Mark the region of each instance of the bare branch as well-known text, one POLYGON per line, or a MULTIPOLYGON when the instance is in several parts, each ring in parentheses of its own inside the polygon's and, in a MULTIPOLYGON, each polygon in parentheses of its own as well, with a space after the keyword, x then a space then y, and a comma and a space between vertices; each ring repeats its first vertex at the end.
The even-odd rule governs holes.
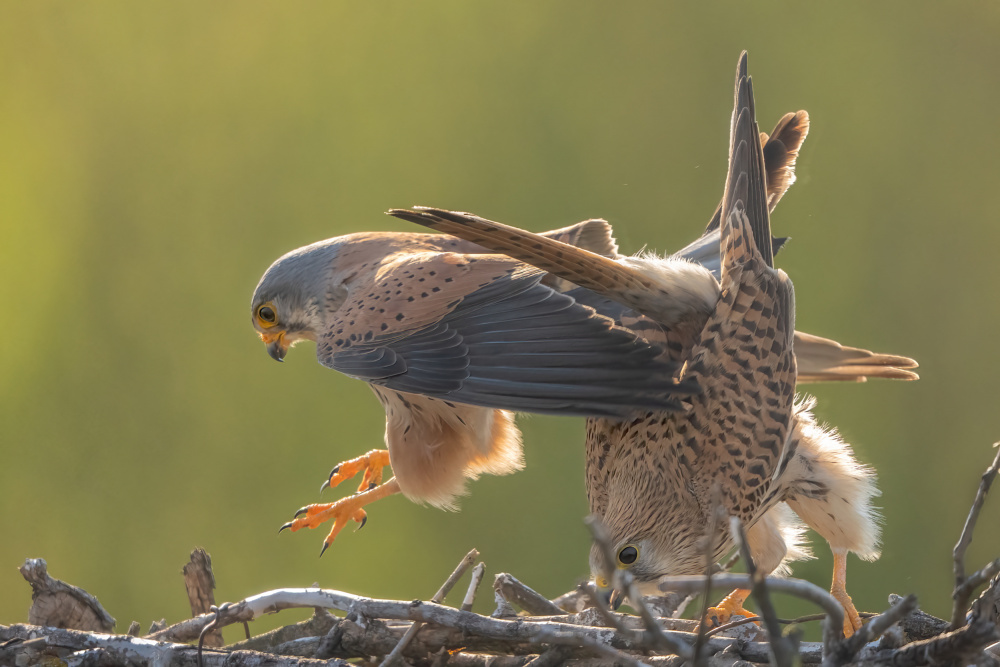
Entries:
POLYGON ((574 646, 583 646, 609 658, 617 664, 622 664, 628 667, 648 667, 650 666, 625 653, 608 645, 589 637, 577 635, 572 633, 560 633, 543 631, 536 634, 537 641, 550 644, 566 644, 574 646))
POLYGON ((565 612, 576 613, 583 611, 588 605, 588 598, 582 595, 578 589, 573 589, 551 600, 555 605, 565 612))
MULTIPOLYGON (((41 657, 56 655, 66 664, 74 667, 86 665, 109 664, 168 664, 172 667, 195 667, 198 662, 198 648, 189 645, 158 642, 126 635, 112 635, 48 627, 20 626, 25 629, 31 628, 25 634, 36 637, 20 642, 20 652, 31 660, 31 656, 41 657)), ((250 667, 295 667, 328 666, 331 662, 277 657, 271 654, 248 651, 237 651, 233 652, 208 649, 204 655, 204 665, 211 667, 221 667, 237 664, 250 667)), ((339 667, 350 667, 349 663, 337 661, 339 667)), ((10 626, 8 630, 17 630, 19 626, 10 626)))
POLYGON ((549 648, 528 663, 525 667, 557 667, 566 661, 570 653, 568 647, 557 645, 549 648))
POLYGON ((532 615, 539 616, 547 616, 560 615, 564 612, 548 599, 524 584, 508 573, 500 573, 495 576, 494 585, 494 590, 510 603, 517 606, 532 615))
POLYGON ((648 608, 643 602, 633 577, 626 569, 619 573, 619 579, 623 588, 626 592, 631 605, 638 612, 646 631, 652 638, 651 647, 666 649, 682 658, 690 660, 693 656, 690 639, 681 637, 675 634, 665 632, 652 615, 648 608))
POLYGON ((986 647, 1000 639, 1000 633, 995 625, 984 623, 973 623, 962 628, 930 639, 911 643, 899 649, 877 652, 867 658, 877 663, 889 663, 896 667, 915 667, 919 665, 952 664, 959 660, 977 655, 986 647))
MULTIPOLYGON (((957 629, 963 625, 966 608, 959 605, 960 600, 959 591, 966 580, 965 573, 965 554, 972 541, 974 529, 987 494, 995 478, 1000 470, 1000 449, 991 464, 982 475, 979 487, 963 528, 961 535, 953 550, 953 563, 955 582, 955 601, 951 621, 951 629, 957 629)), ((994 448, 999 447, 1000 443, 994 443, 994 448)), ((969 599, 965 599, 966 605, 969 599)))
POLYGON ((965 624, 965 619, 972 596, 977 588, 1000 574, 1000 557, 967 578, 963 583, 957 586, 953 594, 954 601, 951 628, 955 629, 965 624))
POLYGON ((794 648, 789 640, 783 635, 776 612, 769 594, 765 574, 758 570, 752 558, 743 525, 737 517, 730 517, 730 530, 733 538, 745 563, 751 583, 751 590, 766 627, 777 667, 791 667, 794 661, 794 648))
POLYGON ((705 560, 705 584, 702 594, 702 606, 699 618, 700 622, 695 643, 693 649, 693 667, 703 667, 704 663, 702 650, 706 636, 707 626, 706 619, 711 598, 711 577, 717 566, 714 553, 714 546, 719 520, 725 518, 725 511, 721 502, 721 487, 717 484, 712 487, 712 507, 707 528, 702 538, 701 546, 705 560))
MULTIPOLYGON (((461 577, 475 562, 479 555, 478 550, 472 549, 460 562, 432 598, 433 603, 440 604, 461 577)), ((416 636, 423 624, 419 621, 414 623, 406 632, 395 647, 383 661, 380 667, 390 667, 398 661, 408 643, 416 636)))
POLYGON ((852 636, 837 644, 836 648, 827 655, 822 664, 823 667, 839 667, 848 663, 857 655, 866 644, 878 638, 892 626, 910 614, 917 609, 917 598, 913 595, 909 595, 880 615, 873 618, 867 622, 852 636))
MULTIPOLYGON (((796 579, 782 579, 767 577, 766 582, 771 590, 795 596, 813 603, 824 609, 831 623, 836 627, 843 627, 844 611, 839 602, 825 590, 807 581, 796 579)), ((706 578, 701 575, 691 575, 687 576, 665 577, 660 579, 659 590, 692 593, 700 592, 706 578)), ((749 575, 727 573, 714 575, 712 581, 712 590, 731 590, 737 588, 749 589, 753 586, 749 575)))
POLYGON ((460 608, 463 611, 471 611, 473 607, 477 593, 485 572, 485 563, 481 562, 475 566, 472 572, 468 589, 466 595, 460 608))
POLYGON ((606 605, 601 602, 592 586, 589 582, 581 582, 577 588, 581 595, 588 599, 592 607, 598 614, 607 627, 614 628, 625 636, 630 637, 634 636, 631 629, 627 628, 615 614, 611 612, 606 605))

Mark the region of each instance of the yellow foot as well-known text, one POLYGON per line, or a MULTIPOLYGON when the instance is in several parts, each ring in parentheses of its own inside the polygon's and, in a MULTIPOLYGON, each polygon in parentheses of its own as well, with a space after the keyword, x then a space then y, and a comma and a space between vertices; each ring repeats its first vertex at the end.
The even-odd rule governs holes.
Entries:
POLYGON ((840 553, 834 552, 834 572, 830 594, 841 603, 845 611, 845 618, 843 628, 844 636, 849 637, 862 627, 862 620, 859 614, 846 590, 846 553, 840 553))
POLYGON ((355 476, 360 472, 365 471, 358 489, 358 493, 370 490, 381 484, 383 475, 383 468, 390 464, 389 454, 388 450, 371 450, 366 454, 338 464, 332 470, 328 479, 322 484, 320 492, 329 487, 335 487, 342 482, 355 476))
POLYGON ((862 620, 859 614, 846 590, 842 588, 838 590, 835 588, 831 590, 831 595, 839 601, 844 608, 845 612, 845 616, 843 630, 845 637, 850 637, 862 627, 862 620))
POLYGON ((702 622, 710 627, 716 627, 728 622, 732 617, 737 615, 746 617, 757 616, 742 606, 751 591, 742 589, 737 589, 722 600, 718 606, 708 608, 702 622))
POLYGON ((334 523, 329 533, 324 540, 320 555, 324 553, 329 546, 350 520, 358 522, 362 528, 367 520, 367 515, 363 507, 382 498, 399 492, 399 485, 394 477, 388 481, 367 491, 349 496, 333 503, 314 504, 301 508, 295 513, 293 521, 285 523, 278 532, 288 529, 295 532, 303 528, 315 528, 332 519, 334 523))

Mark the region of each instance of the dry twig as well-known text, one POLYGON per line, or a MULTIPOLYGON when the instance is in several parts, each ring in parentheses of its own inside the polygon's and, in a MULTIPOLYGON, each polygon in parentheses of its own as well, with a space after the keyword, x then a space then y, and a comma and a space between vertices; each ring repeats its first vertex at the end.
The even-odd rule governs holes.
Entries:
POLYGON ((913 595, 909 595, 884 613, 869 620, 851 637, 839 643, 826 657, 822 663, 822 667, 839 667, 853 660, 865 645, 879 637, 894 625, 917 609, 917 598, 913 595))
POLYGON ((711 513, 706 531, 702 539, 702 548, 705 558, 705 584, 702 594, 702 603, 699 626, 693 649, 693 667, 703 667, 704 663, 702 652, 708 624, 706 620, 711 598, 711 577, 717 566, 714 555, 714 544, 719 520, 725 518, 725 511, 721 502, 721 486, 715 485, 712 490, 712 505, 714 509, 711 513))
POLYGON ((548 599, 527 586, 511 575, 506 573, 500 573, 495 576, 494 583, 494 590, 508 602, 519 607, 531 615, 540 616, 550 616, 563 614, 562 610, 548 599))
MULTIPOLYGON (((437 592, 432 598, 432 602, 440 604, 461 577, 475 562, 479 555, 478 550, 472 549, 461 561, 437 592)), ((414 622, 406 632, 395 647, 380 665, 380 667, 390 667, 397 662, 406 646, 415 636, 422 626, 422 622, 414 622)))
MULTIPOLYGON (((965 565, 965 554, 972 541, 973 534, 978 517, 988 492, 995 478, 1000 470, 1000 448, 991 464, 982 475, 979 487, 963 528, 961 535, 953 550, 953 563, 955 582, 955 587, 953 596, 954 602, 950 628, 954 630, 964 625, 968 604, 974 589, 966 586, 965 565)), ((994 448, 1000 447, 1000 443, 995 443, 994 448)))
MULTIPOLYGON (((746 565, 747 573, 750 579, 752 592, 767 630, 777 667, 791 667, 794 660, 794 648, 782 632, 777 615, 769 594, 766 575, 758 570, 751 556, 743 525, 737 517, 730 517, 730 530, 733 538, 746 565)), ((830 639, 827 628, 823 628, 825 642, 830 639)), ((707 585, 710 589, 710 580, 706 577, 707 585)), ((828 651, 833 647, 828 643, 827 647, 828 651)))
POLYGON ((476 595, 485 573, 485 563, 481 562, 473 569, 468 589, 466 595, 460 608, 463 611, 471 611, 474 605, 476 595))

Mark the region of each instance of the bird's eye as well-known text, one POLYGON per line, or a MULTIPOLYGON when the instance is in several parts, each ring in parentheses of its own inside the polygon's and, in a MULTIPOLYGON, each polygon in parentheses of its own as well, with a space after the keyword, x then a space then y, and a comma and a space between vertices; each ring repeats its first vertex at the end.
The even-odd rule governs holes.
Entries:
POLYGON ((618 555, 618 559, 620 563, 627 566, 632 564, 637 560, 639 553, 637 547, 632 545, 628 545, 621 550, 618 555))
POLYGON ((268 304, 264 304, 257 309, 257 317, 261 326, 267 328, 275 325, 277 321, 277 316, 272 306, 268 304))

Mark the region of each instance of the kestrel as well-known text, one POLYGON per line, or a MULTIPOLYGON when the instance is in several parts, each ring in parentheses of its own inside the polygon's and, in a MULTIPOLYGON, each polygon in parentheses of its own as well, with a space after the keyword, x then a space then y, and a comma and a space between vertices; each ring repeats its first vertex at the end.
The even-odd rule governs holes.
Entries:
MULTIPOLYGON (((797 379, 860 379, 850 368, 865 368, 880 355, 846 353, 857 365, 830 361, 840 353, 835 342, 794 334, 794 295, 786 274, 773 268, 772 243, 757 244, 755 239, 770 239, 765 169, 744 52, 738 67, 730 143, 730 163, 720 215, 721 247, 710 238, 717 231, 711 223, 705 237, 687 249, 716 247, 721 271, 718 279, 705 267, 693 274, 685 258, 644 256, 613 260, 471 215, 424 208, 395 214, 527 262, 580 287, 567 293, 662 346, 670 360, 683 364, 682 380, 694 380, 703 391, 690 397, 685 412, 654 411, 624 420, 589 419, 587 431, 587 488, 591 511, 602 519, 612 536, 617 562, 606 564, 599 548, 591 551, 591 571, 599 580, 608 567, 629 568, 643 591, 652 592, 663 575, 699 574, 705 568, 701 543, 717 502, 748 526, 748 545, 760 571, 778 571, 786 560, 806 556, 795 514, 829 541, 834 554, 833 593, 846 608, 845 633, 859 629, 861 621, 846 591, 846 554, 851 551, 866 559, 877 558, 878 524, 870 501, 877 493, 873 471, 857 463, 849 447, 833 430, 819 427, 811 413, 812 400, 793 400, 797 379), (704 295, 702 302, 686 301, 681 309, 675 293, 681 282, 687 291, 704 295), (796 378, 796 360, 808 373, 796 378)), ((890 357, 896 363, 871 367, 887 369, 885 376, 914 380, 912 359, 890 357)), ((712 613, 721 620, 741 609, 748 591, 735 591, 712 613)), ((733 547, 724 521, 709 538, 716 560, 733 547)))
MULTIPOLYGON (((263 276, 252 301, 252 321, 273 358, 280 360, 297 340, 315 340, 320 363, 369 382, 386 411, 386 450, 376 450, 336 466, 323 486, 332 486, 363 472, 358 494, 333 503, 304 507, 286 527, 294 530, 336 520, 324 543, 324 550, 350 519, 365 521, 364 505, 400 491, 411 500, 450 509, 468 480, 483 473, 506 474, 522 468, 521 441, 510 410, 611 417, 611 422, 648 409, 673 409, 694 387, 669 377, 680 365, 664 348, 673 343, 644 329, 659 325, 598 294, 584 290, 559 277, 537 271, 505 257, 491 256, 485 247, 446 235, 364 232, 326 240, 289 253, 274 263, 263 276), (382 485, 382 468, 391 463, 395 477, 382 485)), ((845 347, 827 339, 795 333, 801 365, 811 368, 808 380, 864 380, 866 376, 912 378, 912 360, 845 347)), ((769 183, 768 204, 774 205, 794 179, 794 159, 808 128, 808 115, 800 112, 784 116, 765 145, 769 183)), ((590 220, 540 236, 611 258, 619 258, 610 227, 604 220, 590 220)), ((703 237, 681 252, 718 268, 718 225, 715 221, 703 237)), ((697 280, 692 295, 682 284, 672 297, 695 305, 703 299, 697 280)), ((394 212, 401 217, 424 216, 425 212, 394 212)), ((697 278, 700 270, 692 263, 684 263, 697 278)))
MULTIPOLYGON (((360 493, 333 504, 308 506, 287 526, 293 530, 336 519, 324 549, 349 520, 365 521, 364 504, 396 492, 441 507, 449 507, 464 488, 464 480, 483 473, 506 474, 522 467, 520 437, 509 411, 622 418, 640 409, 680 409, 678 398, 698 389, 693 383, 676 381, 678 365, 663 357, 659 348, 546 284, 544 272, 504 256, 490 255, 452 237, 424 234, 362 233, 322 241, 287 254, 275 262, 263 276, 253 297, 252 320, 272 357, 281 360, 290 346, 303 339, 316 341, 319 363, 369 383, 386 410, 386 451, 375 451, 335 467, 327 484, 334 485, 364 470, 360 493), (382 467, 391 462, 396 477, 381 485, 382 467)), ((609 241, 606 225, 587 222, 550 233, 553 237, 597 247, 609 241)))

